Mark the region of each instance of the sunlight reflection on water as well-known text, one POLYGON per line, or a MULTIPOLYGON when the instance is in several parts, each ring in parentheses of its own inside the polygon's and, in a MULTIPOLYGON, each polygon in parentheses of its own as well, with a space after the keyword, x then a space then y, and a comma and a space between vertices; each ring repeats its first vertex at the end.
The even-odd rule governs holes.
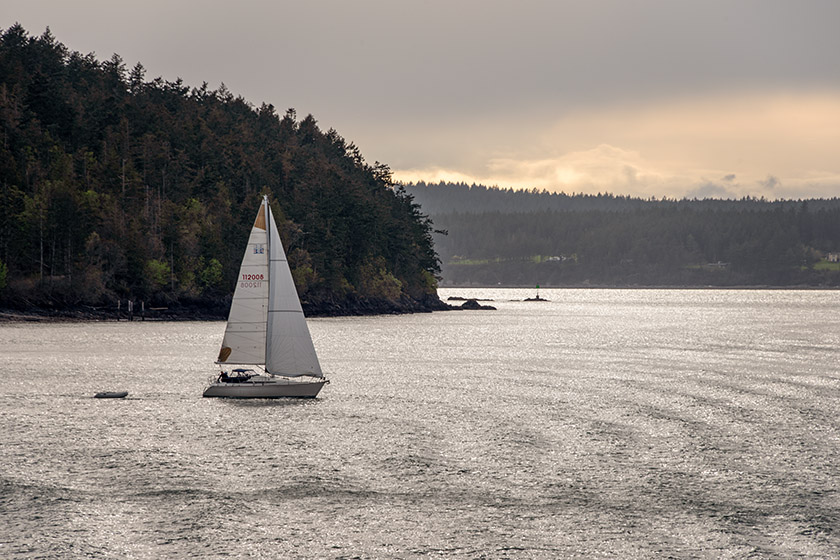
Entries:
POLYGON ((547 302, 522 302, 533 290, 442 290, 440 294, 492 298, 498 311, 464 311, 404 316, 314 319, 309 323, 322 364, 333 381, 312 401, 231 401, 200 398, 223 332, 223 323, 112 323, 0 324, 9 374, 0 392, 0 419, 6 427, 0 452, 0 507, 11 523, 0 534, 0 556, 14 558, 84 556, 154 558, 163 556, 344 557, 420 557, 432 554, 463 558, 650 557, 830 557, 840 550, 840 430, 840 296, 837 292, 658 290, 539 290, 547 302), (115 401, 91 399, 97 390, 129 390, 128 399, 115 401))

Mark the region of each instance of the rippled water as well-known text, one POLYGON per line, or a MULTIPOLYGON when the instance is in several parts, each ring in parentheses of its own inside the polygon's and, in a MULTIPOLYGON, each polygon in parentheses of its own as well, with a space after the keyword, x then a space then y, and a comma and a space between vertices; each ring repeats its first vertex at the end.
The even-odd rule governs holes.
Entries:
POLYGON ((541 290, 549 302, 522 302, 533 290, 441 290, 442 294, 493 298, 498 310, 361 318, 315 319, 310 324, 321 360, 332 381, 315 401, 236 401, 200 398, 223 333, 223 323, 89 323, 0 325, 4 375, 0 391, 0 558, 137 558, 188 557, 416 558, 431 555, 461 558, 743 558, 840 558, 840 292, 780 291, 541 290), (126 400, 91 399, 101 390, 129 390, 126 400))

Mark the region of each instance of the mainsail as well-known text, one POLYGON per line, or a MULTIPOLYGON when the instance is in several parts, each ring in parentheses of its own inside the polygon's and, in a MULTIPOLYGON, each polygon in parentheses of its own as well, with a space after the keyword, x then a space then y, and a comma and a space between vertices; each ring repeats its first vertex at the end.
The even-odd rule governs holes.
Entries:
POLYGON ((260 208, 249 238, 248 243, 241 265, 218 362, 241 364, 265 364, 266 336, 269 285, 268 244, 266 225, 265 202, 260 208))

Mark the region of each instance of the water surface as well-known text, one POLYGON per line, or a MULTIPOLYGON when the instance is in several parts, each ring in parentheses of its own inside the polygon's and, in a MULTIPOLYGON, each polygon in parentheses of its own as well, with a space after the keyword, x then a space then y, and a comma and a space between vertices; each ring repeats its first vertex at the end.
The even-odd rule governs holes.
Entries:
POLYGON ((547 302, 523 302, 534 290, 441 290, 441 294, 492 298, 498 310, 311 320, 310 325, 323 368, 333 380, 314 401, 237 401, 200 398, 223 334, 223 323, 128 323, 0 324, 6 374, 0 393, 0 558, 304 557, 309 558, 418 558, 430 555, 460 558, 743 558, 840 558, 840 294, 834 291, 540 290, 547 302), (125 400, 92 399, 102 390, 129 390, 125 400))

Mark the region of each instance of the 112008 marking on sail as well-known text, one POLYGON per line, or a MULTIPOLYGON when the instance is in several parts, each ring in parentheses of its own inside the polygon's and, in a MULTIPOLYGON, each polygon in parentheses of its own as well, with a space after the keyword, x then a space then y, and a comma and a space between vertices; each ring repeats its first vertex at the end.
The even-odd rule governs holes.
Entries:
POLYGON ((243 288, 261 288, 261 283, 264 278, 264 274, 250 274, 242 273, 240 280, 240 286, 243 288))

